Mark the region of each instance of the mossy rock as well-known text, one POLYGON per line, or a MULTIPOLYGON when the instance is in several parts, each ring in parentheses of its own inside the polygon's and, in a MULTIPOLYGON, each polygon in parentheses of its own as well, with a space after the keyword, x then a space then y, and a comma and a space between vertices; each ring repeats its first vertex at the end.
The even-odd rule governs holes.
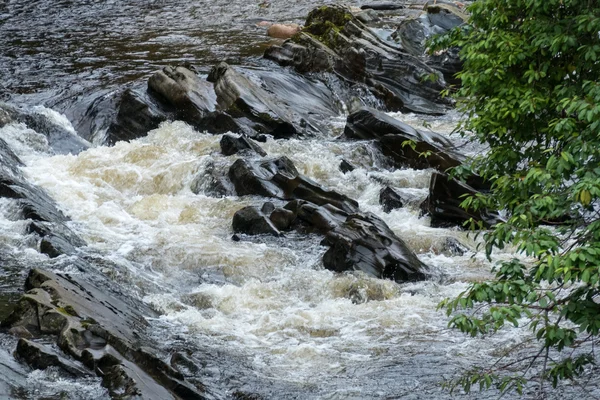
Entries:
POLYGON ((351 13, 350 10, 342 6, 322 6, 311 11, 308 16, 303 31, 316 36, 322 36, 333 29, 338 31, 344 27, 348 22, 354 19, 354 17, 351 13))

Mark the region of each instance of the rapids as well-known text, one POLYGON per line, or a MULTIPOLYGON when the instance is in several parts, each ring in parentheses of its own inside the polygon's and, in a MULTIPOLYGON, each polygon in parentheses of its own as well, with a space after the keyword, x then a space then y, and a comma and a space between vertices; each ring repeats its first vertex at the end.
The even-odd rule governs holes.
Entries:
MULTIPOLYGON (((88 243, 80 255, 102 261, 101 273, 163 314, 150 322, 165 355, 187 348, 202 365, 201 378, 212 398, 319 399, 440 399, 452 397, 439 383, 530 338, 526 329, 507 329, 487 338, 470 338, 447 328, 447 316, 436 308, 440 300, 459 294, 471 282, 489 278, 492 264, 476 251, 477 241, 459 229, 430 228, 428 218, 419 216, 418 204, 426 197, 431 170, 391 170, 362 141, 344 142, 336 140, 345 123, 345 114, 330 120, 328 137, 269 141, 262 146, 272 156, 288 155, 304 175, 359 202, 361 209, 378 214, 431 269, 431 280, 402 284, 372 278, 357 272, 340 275, 324 269, 320 260, 325 250, 318 237, 290 234, 285 238, 245 237, 239 242, 232 241, 231 218, 244 205, 259 205, 265 200, 254 196, 217 198, 191 192, 191 185, 209 168, 226 169, 236 158, 220 155, 219 136, 197 131, 179 121, 167 122, 141 139, 92 148, 77 155, 54 155, 44 136, 20 123, 0 127, 0 134, 27 165, 23 169, 29 180, 45 189, 72 220, 68 225, 88 243), (378 202, 379 190, 390 185, 410 199, 407 207, 385 214, 378 202), (345 175, 338 168, 342 158, 359 167, 345 175), (454 252, 447 244, 455 239, 465 247, 463 254, 454 252)), ((0 99, 43 111, 68 130, 78 130, 75 123, 93 102, 106 101, 119 85, 135 85, 162 66, 177 63, 193 63, 205 68, 223 59, 233 64, 256 63, 269 41, 258 21, 301 22, 311 8, 330 1, 305 0, 301 2, 229 0, 22 1, 0 1, 0 90, 0 99)), ((62 376, 57 370, 33 371, 12 359, 16 339, 0 333, 0 398, 107 399, 108 395, 98 378, 75 379, 62 376)), ((5 305, 18 300, 27 270, 48 258, 38 252, 24 221, 15 221, 10 202, 0 198, 0 316, 6 316, 5 305)), ((391 116, 417 126, 450 135, 458 115, 432 118, 394 112, 391 116)), ((496 254, 496 260, 515 257, 510 248, 496 254)), ((467 398, 496 398, 497 393, 475 393, 467 398)), ((566 387, 547 395, 563 399, 566 387)), ((68 256, 57 258, 56 265, 68 263, 68 256)), ((536 397, 533 388, 525 396, 536 397)))

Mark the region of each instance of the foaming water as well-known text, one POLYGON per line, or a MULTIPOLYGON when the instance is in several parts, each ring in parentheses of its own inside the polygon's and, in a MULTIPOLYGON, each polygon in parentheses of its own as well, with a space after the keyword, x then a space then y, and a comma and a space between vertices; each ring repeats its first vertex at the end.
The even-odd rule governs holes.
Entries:
POLYGON ((303 140, 269 141, 263 146, 270 156, 288 155, 303 174, 330 188, 359 200, 362 209, 378 214, 431 268, 432 280, 402 285, 357 273, 337 274, 323 269, 321 259, 325 250, 318 237, 290 234, 285 238, 258 237, 236 242, 230 240, 233 213, 247 204, 261 205, 264 199, 251 196, 217 198, 191 192, 190 185, 213 162, 232 164, 236 156, 224 157, 219 153, 218 136, 197 132, 182 122, 165 123, 144 138, 88 150, 76 156, 31 157, 25 170, 33 182, 45 187, 72 218, 71 226, 90 244, 87 250, 128 268, 130 275, 119 277, 140 291, 147 301, 162 312, 161 323, 172 324, 186 339, 243 356, 262 380, 284 382, 305 398, 338 398, 369 397, 372 389, 386 382, 380 396, 396 395, 411 387, 430 388, 438 397, 444 397, 437 384, 442 377, 485 357, 497 347, 514 341, 521 331, 508 331, 488 340, 470 339, 446 329, 447 319, 435 308, 443 298, 459 294, 470 281, 488 278, 490 262, 472 252, 477 244, 459 229, 430 229, 428 219, 419 217, 418 203, 426 196, 431 171, 387 170, 365 143, 340 141, 333 137, 303 140), (385 214, 378 203, 379 190, 387 185, 403 190, 414 199, 407 207, 385 214), (445 247, 448 238, 455 238, 468 249, 465 255, 450 254, 445 247), (346 175, 337 168, 343 158, 358 167, 346 175), (433 364, 437 370, 426 375, 419 370, 433 364), (414 364, 417 369, 401 369, 414 364))

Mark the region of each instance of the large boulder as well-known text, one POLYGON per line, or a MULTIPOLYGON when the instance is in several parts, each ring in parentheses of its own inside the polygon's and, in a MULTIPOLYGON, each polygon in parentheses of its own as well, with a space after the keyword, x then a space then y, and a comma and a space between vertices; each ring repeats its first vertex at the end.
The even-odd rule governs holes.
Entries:
POLYGON ((275 236, 279 236, 280 232, 267 216, 259 209, 253 206, 247 206, 237 211, 233 217, 232 228, 235 233, 242 233, 251 235, 266 234, 270 234, 275 236))
POLYGON ((359 270, 378 278, 392 279, 398 282, 421 280, 426 278, 426 267, 407 246, 381 219, 370 213, 349 215, 345 222, 327 233, 322 244, 330 246, 323 258, 324 267, 337 272, 352 270, 359 270))
POLYGON ((254 153, 259 155, 263 157, 268 154, 257 144, 250 138, 245 135, 224 134, 221 139, 220 142, 221 153, 226 156, 229 156, 240 152, 245 153, 254 153))
POLYGON ((368 108, 362 108, 348 116, 344 134, 345 138, 368 140, 375 140, 382 153, 391 159, 399 166, 408 166, 419 169, 430 168, 435 168, 441 171, 460 165, 465 159, 463 155, 454 149, 454 145, 445 137, 434 132, 418 130, 405 123, 397 120, 382 112, 368 108))
POLYGON ((351 212, 358 210, 358 203, 346 196, 324 188, 317 183, 299 174, 292 161, 284 156, 276 159, 258 160, 253 161, 242 159, 236 160, 229 170, 228 176, 233 184, 238 195, 258 195, 286 200, 299 199, 308 201, 318 205, 330 204, 344 211, 351 212))
POLYGON ((449 177, 446 174, 435 171, 432 175, 429 187, 429 195, 421 205, 422 211, 430 216, 431 220, 431 226, 436 227, 444 227, 457 225, 461 225, 473 218, 475 221, 482 222, 485 227, 489 227, 502 220, 496 212, 490 211, 478 211, 471 209, 465 209, 459 206, 463 201, 465 196, 477 194, 479 192, 471 186, 465 183, 449 177))
POLYGON ((332 5, 316 8, 309 13, 303 30, 281 46, 273 46, 265 51, 265 57, 275 61, 282 65, 290 65, 302 73, 313 72, 332 71, 353 82, 364 84, 391 110, 408 111, 431 114, 444 114, 447 101, 440 96, 440 92, 446 87, 442 74, 427 64, 423 60, 380 38, 343 6, 332 5))

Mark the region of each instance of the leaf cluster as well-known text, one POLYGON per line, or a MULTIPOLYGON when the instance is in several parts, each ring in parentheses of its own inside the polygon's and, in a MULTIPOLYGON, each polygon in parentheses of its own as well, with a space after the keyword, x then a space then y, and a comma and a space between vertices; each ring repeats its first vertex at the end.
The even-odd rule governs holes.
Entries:
POLYGON ((499 264, 494 281, 474 284, 457 298, 440 303, 452 317, 449 324, 473 336, 493 333, 506 325, 526 324, 532 331, 540 349, 516 369, 513 362, 501 363, 484 373, 475 370, 457 383, 467 391, 477 382, 483 388, 495 386, 503 390, 523 388, 521 379, 549 380, 554 386, 562 379, 573 379, 595 361, 594 347, 598 342, 600 322, 600 2, 596 0, 477 0, 469 8, 469 23, 431 41, 430 46, 433 51, 458 46, 464 66, 459 74, 462 84, 454 93, 458 106, 465 116, 460 129, 490 149, 487 153, 474 158, 458 172, 476 173, 493 184, 490 192, 466 198, 461 206, 471 209, 504 210, 508 217, 483 235, 486 253, 489 258, 495 249, 514 245, 524 256, 499 264))

